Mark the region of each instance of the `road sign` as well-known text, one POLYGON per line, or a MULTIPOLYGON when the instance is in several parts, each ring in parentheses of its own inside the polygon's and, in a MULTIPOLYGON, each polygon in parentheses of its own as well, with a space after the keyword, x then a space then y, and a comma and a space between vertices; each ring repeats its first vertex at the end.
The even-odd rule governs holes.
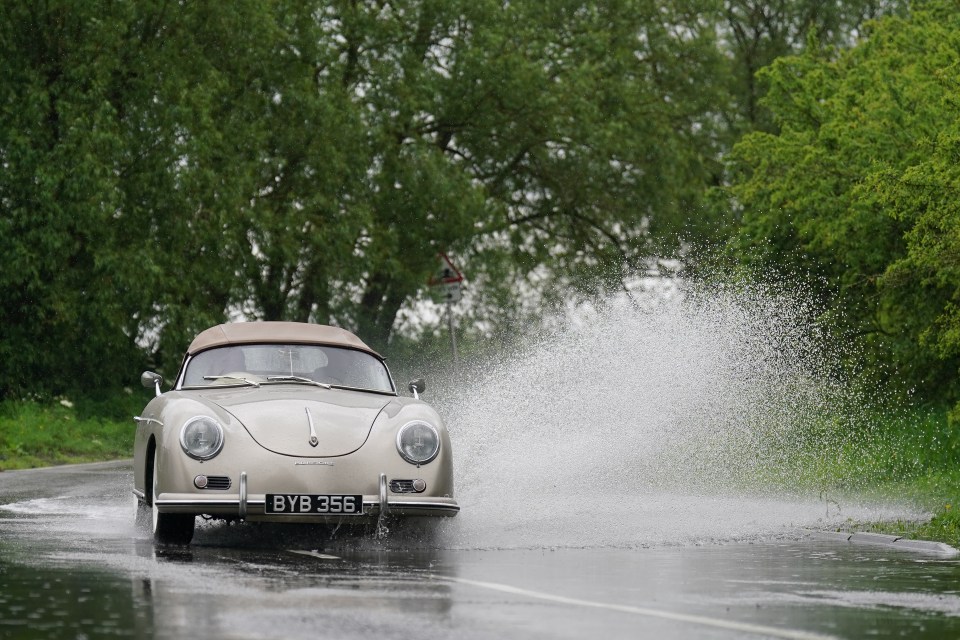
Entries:
POLYGON ((454 367, 458 367, 458 357, 456 341, 456 334, 454 324, 453 304, 461 300, 461 287, 464 277, 446 254, 438 253, 439 262, 437 271, 431 277, 428 283, 432 286, 442 286, 444 301, 447 306, 447 315, 454 367))
POLYGON ((443 285, 444 290, 443 294, 444 302, 453 303, 458 302, 461 298, 461 284, 458 280, 453 282, 445 283, 443 285))
POLYGON ((429 283, 432 286, 447 285, 455 283, 461 283, 464 279, 463 275, 456 267, 447 255, 443 253, 438 253, 439 262, 437 270, 430 278, 429 283))

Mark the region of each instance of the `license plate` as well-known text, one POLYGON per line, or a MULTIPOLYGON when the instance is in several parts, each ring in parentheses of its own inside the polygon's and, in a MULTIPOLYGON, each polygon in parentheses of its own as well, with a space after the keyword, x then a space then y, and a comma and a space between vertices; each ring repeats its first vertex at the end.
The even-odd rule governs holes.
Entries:
POLYGON ((312 514, 357 515, 362 514, 363 508, 362 495, 295 494, 266 494, 265 512, 269 514, 312 514))

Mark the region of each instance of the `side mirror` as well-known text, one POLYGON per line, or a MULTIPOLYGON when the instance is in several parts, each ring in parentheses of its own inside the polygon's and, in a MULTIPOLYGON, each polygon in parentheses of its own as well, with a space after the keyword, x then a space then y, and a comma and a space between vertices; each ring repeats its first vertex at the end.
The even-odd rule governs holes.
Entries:
POLYGON ((146 388, 154 388, 157 397, 162 394, 160 387, 164 379, 158 374, 150 371, 146 371, 142 373, 140 380, 142 385, 146 388))
POLYGON ((419 395, 425 391, 426 387, 425 382, 423 378, 418 378, 413 380, 408 384, 408 388, 413 395, 414 399, 419 399, 419 395))

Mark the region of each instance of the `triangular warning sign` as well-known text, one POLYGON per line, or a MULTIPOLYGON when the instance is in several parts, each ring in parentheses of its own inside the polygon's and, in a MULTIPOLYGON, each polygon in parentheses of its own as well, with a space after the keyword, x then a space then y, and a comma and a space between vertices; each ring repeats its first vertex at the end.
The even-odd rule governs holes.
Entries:
POLYGON ((429 282, 430 286, 437 285, 459 283, 465 279, 462 274, 444 252, 437 255, 439 259, 438 269, 430 278, 429 282))

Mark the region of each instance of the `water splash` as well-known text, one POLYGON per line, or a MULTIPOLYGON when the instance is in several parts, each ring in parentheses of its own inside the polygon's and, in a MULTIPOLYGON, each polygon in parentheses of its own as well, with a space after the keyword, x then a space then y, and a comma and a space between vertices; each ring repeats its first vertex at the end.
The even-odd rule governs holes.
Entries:
POLYGON ((439 389, 432 398, 448 421, 455 447, 458 498, 464 511, 443 530, 445 544, 470 548, 651 545, 737 539, 783 534, 807 526, 825 527, 844 521, 918 517, 907 506, 853 503, 829 492, 839 479, 814 473, 821 459, 835 454, 837 432, 850 427, 851 389, 835 376, 836 359, 809 320, 813 311, 805 302, 756 287, 686 287, 682 295, 645 300, 641 306, 619 298, 579 315, 579 321, 534 339, 508 359, 471 368, 463 385, 439 389))

